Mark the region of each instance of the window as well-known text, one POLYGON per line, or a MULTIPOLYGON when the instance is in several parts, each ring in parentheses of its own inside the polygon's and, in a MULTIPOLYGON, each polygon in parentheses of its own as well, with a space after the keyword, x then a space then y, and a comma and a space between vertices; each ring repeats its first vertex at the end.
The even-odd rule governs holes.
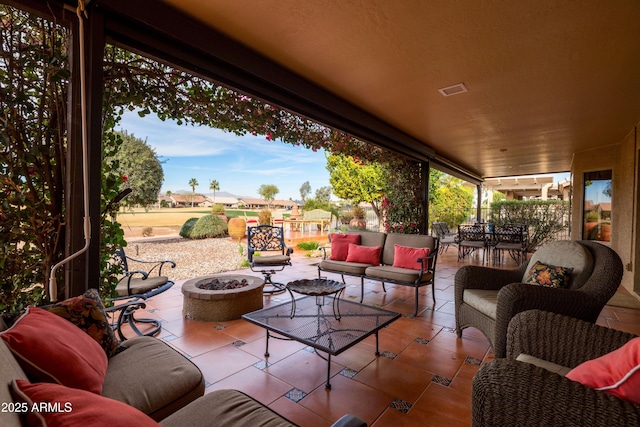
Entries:
POLYGON ((610 242, 611 225, 612 193, 612 170, 606 170, 604 171, 588 172, 584 173, 584 197, 583 220, 583 239, 588 240, 596 240, 604 242, 610 242))

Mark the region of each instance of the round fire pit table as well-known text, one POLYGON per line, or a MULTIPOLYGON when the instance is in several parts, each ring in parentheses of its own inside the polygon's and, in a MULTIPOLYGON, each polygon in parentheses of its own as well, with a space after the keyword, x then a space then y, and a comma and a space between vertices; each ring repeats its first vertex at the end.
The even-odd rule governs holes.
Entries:
POLYGON ((185 318, 195 320, 216 322, 240 319, 243 314, 263 308, 263 293, 264 281, 260 278, 254 276, 233 274, 215 274, 191 279, 185 282, 182 287, 183 299, 183 308, 182 313, 185 318), (231 289, 215 290, 202 289, 197 286, 211 283, 214 279, 223 282, 247 280, 246 286, 231 289))

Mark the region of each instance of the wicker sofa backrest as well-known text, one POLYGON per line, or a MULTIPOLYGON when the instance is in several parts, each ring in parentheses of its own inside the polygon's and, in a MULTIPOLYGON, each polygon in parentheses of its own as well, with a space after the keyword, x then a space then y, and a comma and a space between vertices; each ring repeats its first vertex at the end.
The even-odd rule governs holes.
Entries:
POLYGON ((593 257, 590 251, 583 245, 575 241, 563 240, 548 243, 533 253, 523 276, 523 281, 531 267, 538 261, 550 265, 561 267, 568 267, 573 268, 569 284, 569 288, 576 289, 581 287, 592 274, 594 262, 593 257))

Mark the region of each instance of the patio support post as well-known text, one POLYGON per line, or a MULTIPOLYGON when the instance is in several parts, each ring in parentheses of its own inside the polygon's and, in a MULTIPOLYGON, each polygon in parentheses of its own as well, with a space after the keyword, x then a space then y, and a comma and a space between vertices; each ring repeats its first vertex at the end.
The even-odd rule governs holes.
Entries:
MULTIPOLYGON (((85 22, 85 30, 86 92, 89 169, 88 189, 89 205, 88 215, 91 219, 91 238, 88 251, 65 266, 65 288, 57 293, 65 298, 81 294, 90 287, 98 287, 100 278, 100 219, 102 118, 103 76, 103 60, 105 43, 103 17, 98 9, 90 8, 88 12, 89 17, 85 22)), ((82 174, 82 144, 80 90, 78 24, 72 20, 72 53, 70 59, 72 74, 70 81, 68 162, 66 206, 67 206, 66 255, 73 254, 85 245, 84 237, 83 220, 85 214, 83 209, 84 197, 82 174)))
POLYGON ((478 184, 477 187, 477 205, 476 222, 480 222, 483 220, 482 215, 482 184, 478 184))
POLYGON ((421 234, 427 235, 429 228, 429 209, 430 167, 430 161, 423 161, 420 163, 421 167, 421 195, 423 207, 420 220, 420 226, 421 234))

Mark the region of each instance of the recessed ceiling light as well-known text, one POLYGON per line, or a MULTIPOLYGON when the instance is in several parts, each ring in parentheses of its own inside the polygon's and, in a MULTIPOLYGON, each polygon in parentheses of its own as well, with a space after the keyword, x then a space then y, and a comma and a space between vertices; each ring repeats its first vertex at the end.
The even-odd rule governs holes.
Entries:
POLYGON ((455 85, 439 89, 438 90, 442 95, 446 97, 462 93, 467 92, 467 89, 463 83, 460 83, 455 85))

